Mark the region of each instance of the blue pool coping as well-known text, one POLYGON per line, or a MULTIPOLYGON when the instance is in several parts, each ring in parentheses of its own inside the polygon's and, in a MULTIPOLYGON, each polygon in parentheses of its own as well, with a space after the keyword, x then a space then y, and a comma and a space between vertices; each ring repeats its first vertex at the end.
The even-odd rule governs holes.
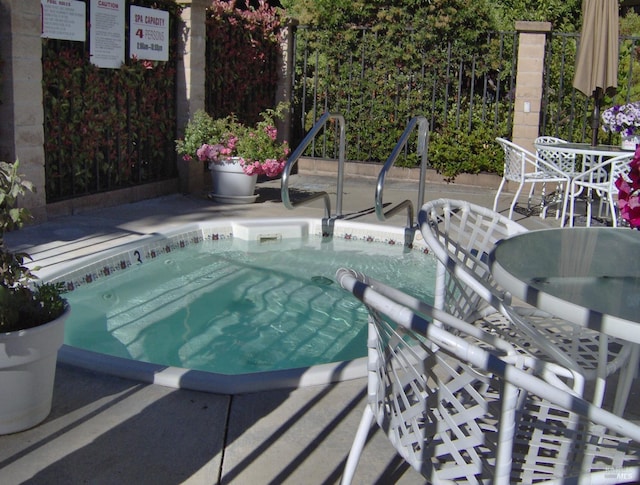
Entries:
POLYGON ((310 367, 264 371, 247 374, 230 375, 149 363, 107 355, 71 346, 65 344, 59 351, 58 360, 63 363, 92 371, 116 376, 141 382, 179 389, 185 389, 222 394, 241 394, 278 389, 289 389, 340 382, 364 377, 367 373, 367 357, 346 361, 322 364, 310 367))

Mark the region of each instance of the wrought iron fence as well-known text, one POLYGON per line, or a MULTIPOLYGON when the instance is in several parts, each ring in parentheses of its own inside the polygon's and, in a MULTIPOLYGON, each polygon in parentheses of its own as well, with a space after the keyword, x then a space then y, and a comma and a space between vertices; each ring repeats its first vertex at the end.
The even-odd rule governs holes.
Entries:
MULTIPOLYGON (((347 156, 348 160, 381 161, 387 157, 409 120, 416 115, 425 116, 430 122, 432 132, 457 131, 469 132, 479 128, 490 131, 492 137, 512 132, 516 67, 517 32, 492 32, 480 39, 475 49, 466 49, 450 44, 421 47, 413 40, 414 32, 407 30, 405 38, 394 41, 403 44, 389 54, 374 30, 364 28, 341 33, 320 31, 300 26, 295 33, 294 48, 295 73, 292 83, 293 103, 293 141, 298 141, 324 111, 339 112, 347 121, 347 156)), ((337 149, 335 136, 329 130, 307 153, 319 157, 334 157, 337 149)), ((413 165, 415 161, 409 156, 406 165, 413 165)))
MULTIPOLYGON (((324 111, 342 113, 347 123, 347 159, 377 162, 386 159, 410 119, 418 115, 428 118, 432 135, 430 150, 451 146, 454 139, 462 133, 490 146, 495 136, 509 136, 512 132, 518 37, 517 32, 491 32, 479 39, 476 46, 422 44, 410 29, 402 39, 383 39, 375 30, 362 28, 339 32, 329 32, 301 26, 294 31, 294 67, 291 81, 292 141, 294 148, 324 111)), ((121 70, 94 70, 88 61, 88 44, 43 39, 43 47, 47 202, 166 179, 176 175, 174 143, 176 131, 175 58, 159 66, 128 60, 121 70)), ((553 33, 548 34, 544 68, 543 100, 540 133, 577 141, 589 140, 593 99, 572 88, 576 49, 580 34, 553 33)), ((253 86, 241 105, 227 106, 235 87, 243 83, 226 67, 213 65, 229 57, 220 53, 221 46, 207 46, 207 108, 220 116, 233 112, 246 121, 253 121, 259 111, 273 106, 278 72, 275 46, 262 63, 261 86, 253 86)), ((604 98, 603 107, 640 99, 639 37, 621 37, 619 86, 616 95, 604 98)), ((335 158, 338 149, 336 131, 327 129, 309 149, 307 155, 335 158)), ((409 141, 402 165, 415 166, 418 160, 409 141)), ((177 40, 175 16, 171 16, 172 37, 177 40)), ((601 131, 601 142, 616 143, 610 136, 601 131)), ((456 153, 451 163, 465 163, 456 153)), ((155 3, 148 0, 136 0, 136 4, 155 3)))
MULTIPOLYGON (((129 4, 153 7, 162 4, 170 13, 170 60, 166 62, 141 61, 129 58, 127 49, 125 65, 118 69, 100 69, 89 62, 89 42, 43 39, 43 100, 44 110, 46 197, 48 203, 173 178, 177 173, 175 160, 176 112, 175 88, 176 84, 175 43, 177 39, 177 5, 170 1, 137 0, 127 3, 125 25, 128 25, 129 4)), ((129 32, 126 28, 125 46, 129 44, 129 32)))
MULTIPOLYGON (((451 44, 439 46, 428 51, 414 51, 414 58, 400 62, 376 50, 376 34, 368 29, 361 29, 346 42, 338 33, 323 33, 301 26, 296 32, 294 48, 295 73, 292 85, 294 114, 293 140, 299 140, 321 113, 328 110, 338 112, 347 120, 347 158, 351 160, 379 161, 389 154, 409 118, 418 115, 427 116, 433 134, 470 133, 480 126, 488 127, 489 131, 481 134, 489 142, 497 135, 510 137, 512 131, 518 36, 516 32, 490 33, 478 42, 486 48, 479 53, 452 49, 451 44), (345 54, 336 55, 336 48, 342 43, 346 44, 345 54), (334 51, 325 48, 330 42, 334 51)), ((579 142, 590 141, 595 100, 573 88, 573 81, 576 51, 580 37, 580 33, 548 33, 544 64, 542 109, 539 133, 579 142)), ((615 94, 608 93, 601 104, 603 108, 640 99, 640 36, 621 36, 618 88, 615 94)), ((334 157, 336 151, 335 136, 328 132, 306 154, 319 157, 334 157)), ((617 137, 600 130, 599 139, 600 143, 617 144, 617 137)), ((406 45, 411 43, 411 32, 407 31, 406 45)))

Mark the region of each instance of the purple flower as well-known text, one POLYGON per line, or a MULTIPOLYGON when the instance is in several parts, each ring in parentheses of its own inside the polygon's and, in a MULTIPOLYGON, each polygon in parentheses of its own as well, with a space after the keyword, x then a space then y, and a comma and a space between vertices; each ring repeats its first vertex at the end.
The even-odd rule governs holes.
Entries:
POLYGON ((603 128, 604 132, 619 133, 624 136, 633 136, 638 130, 640 133, 640 101, 627 104, 614 106, 604 111, 601 116, 603 124, 603 128))

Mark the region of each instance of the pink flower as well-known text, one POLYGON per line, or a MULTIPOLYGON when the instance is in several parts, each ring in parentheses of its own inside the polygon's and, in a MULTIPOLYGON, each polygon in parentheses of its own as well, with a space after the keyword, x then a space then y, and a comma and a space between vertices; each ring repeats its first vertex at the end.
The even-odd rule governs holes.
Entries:
POLYGON ((254 175, 254 174, 258 175, 262 174, 262 165, 258 162, 247 162, 243 160, 241 162, 244 173, 248 175, 254 175))
POLYGON ((277 137, 277 129, 273 126, 269 126, 264 129, 271 140, 275 141, 277 137))
POLYGON ((200 161, 218 161, 221 155, 225 155, 225 146, 218 144, 215 145, 203 144, 197 151, 196 155, 200 161))
POLYGON ((262 165, 263 171, 266 176, 271 177, 275 177, 281 173, 285 165, 285 161, 280 161, 273 159, 267 159, 262 165))
POLYGON ((630 169, 626 180, 624 176, 619 176, 615 183, 618 190, 618 205, 620 212, 620 216, 629 223, 632 228, 640 228, 640 147, 638 147, 633 158, 629 164, 630 169))
POLYGON ((207 144, 203 144, 197 151, 196 154, 199 160, 203 161, 207 160, 207 156, 208 146, 207 144))

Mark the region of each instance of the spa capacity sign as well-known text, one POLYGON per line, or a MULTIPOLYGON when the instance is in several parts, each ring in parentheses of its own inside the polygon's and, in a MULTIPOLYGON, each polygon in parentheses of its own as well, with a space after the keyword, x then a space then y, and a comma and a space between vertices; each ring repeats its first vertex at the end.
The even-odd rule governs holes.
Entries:
POLYGON ((84 42, 86 38, 86 6, 84 2, 73 0, 41 0, 41 30, 43 38, 48 38, 84 42))
POLYGON ((168 48, 169 28, 169 13, 166 11, 135 6, 131 6, 130 11, 130 56, 140 59, 163 61, 168 61, 169 55, 168 48))
POLYGON ((120 68, 124 61, 125 43, 124 37, 125 15, 124 0, 92 0, 90 7, 90 61, 96 66, 104 68, 120 68))

